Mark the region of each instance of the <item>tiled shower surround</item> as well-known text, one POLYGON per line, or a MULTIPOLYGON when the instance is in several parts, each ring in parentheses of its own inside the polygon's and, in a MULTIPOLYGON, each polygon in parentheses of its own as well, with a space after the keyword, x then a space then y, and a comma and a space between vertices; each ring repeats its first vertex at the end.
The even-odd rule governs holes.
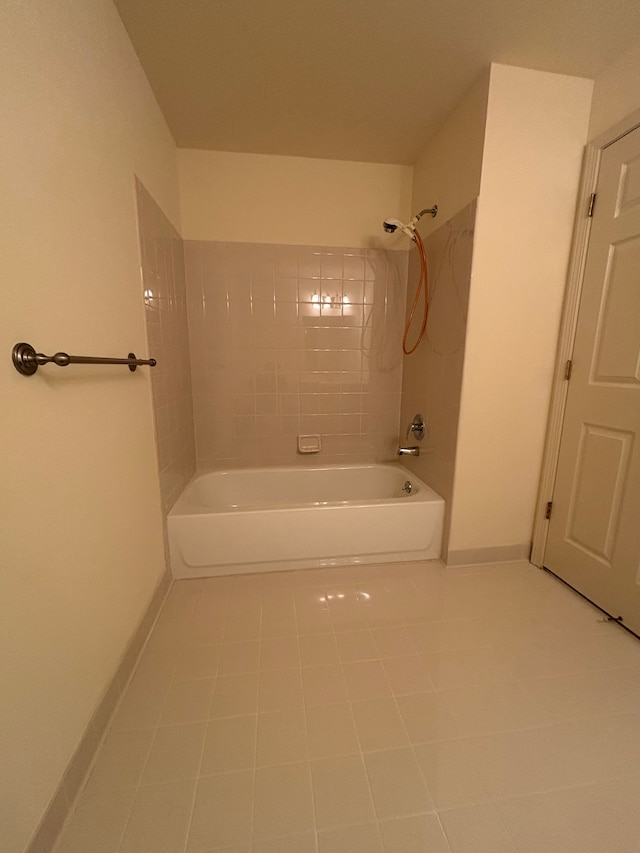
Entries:
MULTIPOLYGON (((442 553, 447 556, 457 439, 471 275, 476 206, 475 200, 433 232, 425 241, 428 263, 430 300, 428 322, 425 336, 414 355, 404 359, 402 386, 401 431, 405 430, 418 410, 425 416, 428 428, 419 459, 407 457, 402 461, 445 499, 445 522, 442 553)), ((409 265, 410 296, 419 274, 418 252, 411 254, 409 265)))
POLYGON ((397 448, 402 374, 401 338, 405 306, 408 253, 320 247, 185 241, 185 255, 197 463, 199 468, 380 461, 393 459, 397 448), (322 452, 313 456, 298 453, 298 434, 320 434, 322 452))
POLYGON ((151 377, 157 454, 163 515, 165 516, 195 471, 196 464, 187 318, 184 256, 182 239, 161 210, 140 182, 136 181, 139 232, 146 326, 150 356, 157 359, 157 365, 151 371, 151 377))

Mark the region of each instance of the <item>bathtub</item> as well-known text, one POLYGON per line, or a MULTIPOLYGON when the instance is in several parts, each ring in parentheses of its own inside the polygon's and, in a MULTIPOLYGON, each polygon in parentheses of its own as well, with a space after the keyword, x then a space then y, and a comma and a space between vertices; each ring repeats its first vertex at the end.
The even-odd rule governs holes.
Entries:
POLYGON ((220 471, 196 475, 169 513, 167 523, 173 577, 182 578, 339 565, 438 558, 440 553, 445 500, 398 463, 388 464, 297 468, 269 468, 220 471), (411 493, 403 490, 407 480, 411 485, 411 493))

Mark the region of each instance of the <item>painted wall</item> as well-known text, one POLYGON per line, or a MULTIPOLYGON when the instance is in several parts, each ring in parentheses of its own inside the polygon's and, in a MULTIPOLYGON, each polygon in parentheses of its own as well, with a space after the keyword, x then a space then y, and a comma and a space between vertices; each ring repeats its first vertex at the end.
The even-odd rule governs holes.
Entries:
POLYGON ((596 77, 593 95, 593 101, 589 127, 589 140, 593 139, 601 134, 633 112, 640 109, 640 40, 635 45, 621 56, 617 61, 606 68, 596 77))
POLYGON ((3 130, 0 134, 0 252, 3 280, 3 307, 0 313, 0 432, 2 436, 0 602, 0 679, 2 698, 0 705, 0 850, 21 852, 32 835, 164 570, 160 501, 154 448, 149 371, 116 367, 44 367, 33 377, 19 376, 8 358, 14 342, 25 339, 44 352, 115 355, 146 352, 135 204, 134 172, 138 175, 175 224, 179 225, 178 181, 173 142, 111 0, 32 0, 27 4, 11 1, 0 6, 0 110, 3 130))
POLYGON ((183 239, 366 248, 371 247, 406 249, 406 241, 385 236, 380 225, 386 217, 410 218, 412 167, 279 156, 192 150, 178 150, 183 239))
POLYGON ((593 83, 588 80, 499 65, 492 65, 480 193, 477 216, 449 551, 501 546, 524 546, 530 541, 535 500, 538 484, 561 308, 563 298, 583 149, 587 133, 593 83))
POLYGON ((425 215, 420 224, 420 231, 423 237, 436 230, 464 207, 477 198, 480 188, 489 85, 489 72, 478 80, 443 124, 440 130, 429 141, 414 167, 412 194, 412 213, 437 204, 440 211, 435 219, 425 215))

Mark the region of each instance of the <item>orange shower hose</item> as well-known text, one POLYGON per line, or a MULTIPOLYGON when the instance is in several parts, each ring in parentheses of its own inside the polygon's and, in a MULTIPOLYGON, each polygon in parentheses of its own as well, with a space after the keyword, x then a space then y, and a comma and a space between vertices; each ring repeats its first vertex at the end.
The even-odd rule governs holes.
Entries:
POLYGON ((417 230, 414 233, 414 239, 420 255, 420 277, 403 335, 402 346, 404 354, 408 355, 413 353, 419 345, 424 335, 427 323, 428 313, 428 273, 427 268, 426 255, 423 242, 420 235, 417 230), (407 340, 414 316, 423 286, 424 288, 424 307, 422 324, 416 343, 409 349, 407 346, 407 340))

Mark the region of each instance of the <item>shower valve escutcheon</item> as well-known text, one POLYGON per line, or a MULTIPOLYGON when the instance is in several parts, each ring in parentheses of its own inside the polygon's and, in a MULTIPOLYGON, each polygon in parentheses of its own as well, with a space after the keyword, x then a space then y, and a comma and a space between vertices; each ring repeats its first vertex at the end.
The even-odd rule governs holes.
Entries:
POLYGON ((423 416, 419 413, 414 416, 413 420, 408 427, 406 437, 408 438, 412 437, 421 442, 424 439, 426 431, 426 427, 423 416))

